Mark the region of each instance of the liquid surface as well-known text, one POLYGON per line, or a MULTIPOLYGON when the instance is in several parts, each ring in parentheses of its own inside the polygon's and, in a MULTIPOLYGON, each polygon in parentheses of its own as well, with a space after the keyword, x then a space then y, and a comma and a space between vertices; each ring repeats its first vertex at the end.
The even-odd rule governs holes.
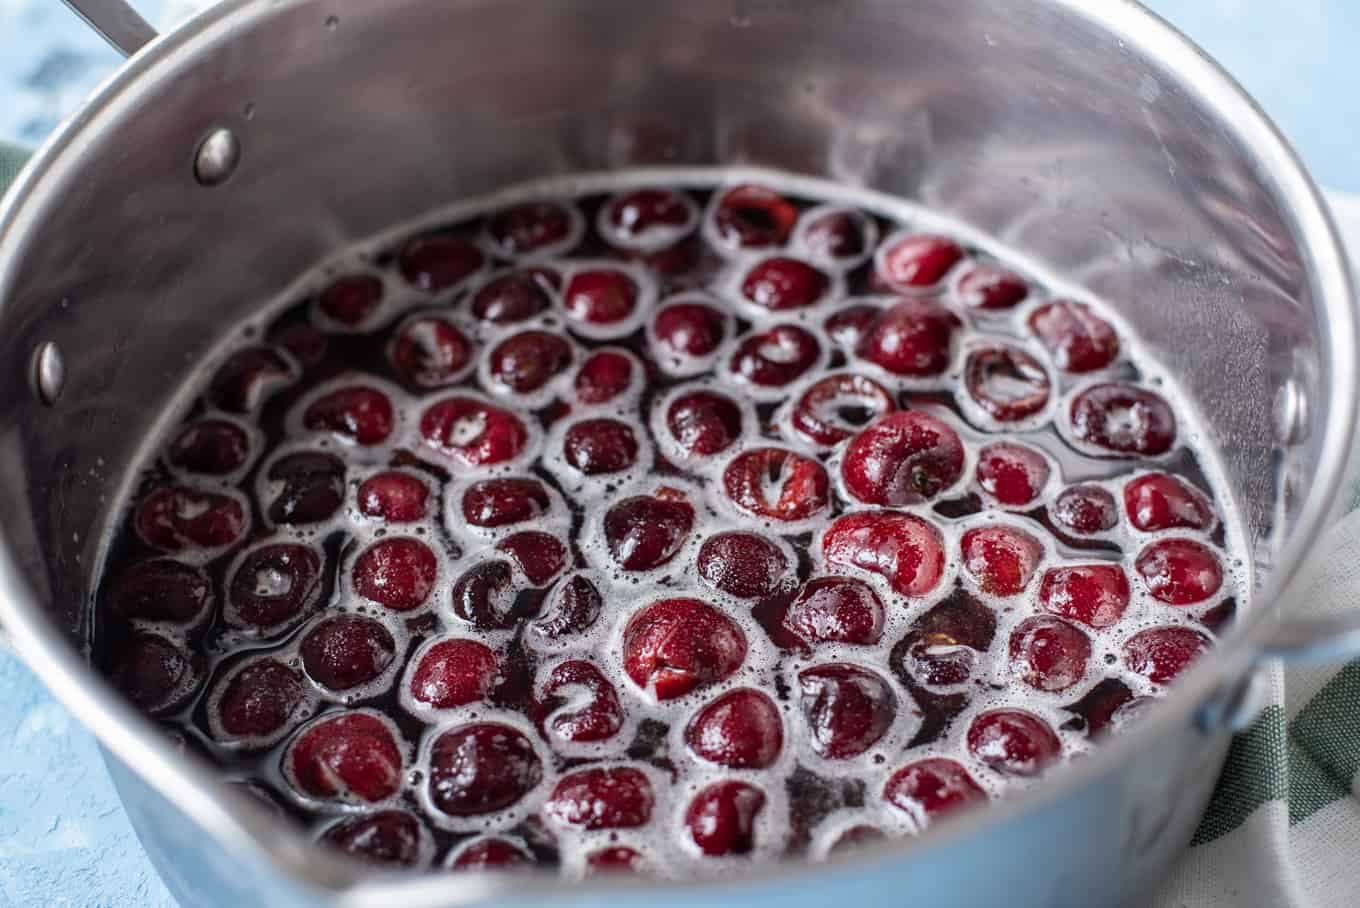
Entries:
POLYGON ((114 682, 180 740, 332 845, 374 863, 463 869, 549 864, 571 877, 619 870, 684 878, 914 834, 944 813, 1006 794, 1122 729, 1157 698, 1232 617, 1243 584, 1231 518, 1192 419, 1122 323, 1096 301, 1057 296, 1021 268, 910 212, 874 210, 778 181, 667 185, 621 175, 611 188, 521 200, 362 245, 311 273, 208 362, 187 413, 156 446, 109 548, 96 606, 96 659, 114 682))

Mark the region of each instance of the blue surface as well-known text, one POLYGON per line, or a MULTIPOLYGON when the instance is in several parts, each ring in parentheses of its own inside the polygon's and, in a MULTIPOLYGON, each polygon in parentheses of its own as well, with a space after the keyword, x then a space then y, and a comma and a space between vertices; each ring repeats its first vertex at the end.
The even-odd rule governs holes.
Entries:
MULTIPOLYGON (((150 867, 124 815, 92 739, 46 693, 11 653, 0 650, 0 811, 0 908, 173 908, 173 902, 150 867)), ((1360 2, 1342 0, 1148 0, 1151 7, 1182 28, 1234 73, 1289 135, 1320 182, 1332 188, 1360 192, 1360 158, 1354 150, 1353 127, 1360 122, 1360 61, 1355 54, 1360 32, 1360 2)), ((55 0, 0 0, 0 137, 31 144, 40 141, 118 63, 117 56, 55 0)), ((138 4, 152 21, 163 22, 185 7, 185 0, 144 0, 138 4)))

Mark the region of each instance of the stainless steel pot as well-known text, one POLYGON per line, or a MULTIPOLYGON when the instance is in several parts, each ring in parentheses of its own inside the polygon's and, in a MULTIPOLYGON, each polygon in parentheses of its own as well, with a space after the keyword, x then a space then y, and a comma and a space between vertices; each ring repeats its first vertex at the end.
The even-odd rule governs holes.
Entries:
POLYGON ((172 889, 186 905, 528 905, 551 898, 564 905, 991 905, 1138 904, 1186 842, 1213 786, 1231 728, 1251 713, 1251 671, 1271 652, 1353 648, 1359 623, 1353 615, 1322 623, 1292 620, 1281 591, 1348 490, 1346 465, 1356 414, 1356 322, 1342 252, 1315 189, 1271 124, 1221 71, 1165 24, 1127 0, 694 0, 667 4, 617 0, 231 0, 138 50, 152 32, 113 1, 80 0, 88 16, 135 56, 35 158, 0 210, 0 489, 0 615, 19 653, 103 742, 135 828, 172 889), (928 202, 1069 273, 1109 299, 1185 382, 1218 446, 1249 541, 1257 592, 1244 620, 1142 726, 1018 798, 937 826, 919 841, 827 865, 767 868, 746 879, 706 883, 594 883, 573 888, 549 879, 371 877, 328 857, 221 784, 207 767, 177 754, 87 667, 83 648, 93 562, 117 483, 171 391, 220 332, 326 252, 445 202, 526 178, 636 164, 756 163, 841 180, 928 202))

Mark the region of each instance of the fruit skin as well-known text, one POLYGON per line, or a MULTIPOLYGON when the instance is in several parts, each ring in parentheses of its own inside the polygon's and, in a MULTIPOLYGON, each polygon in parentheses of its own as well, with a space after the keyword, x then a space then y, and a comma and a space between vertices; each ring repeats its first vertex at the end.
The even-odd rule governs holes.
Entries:
POLYGON ((1176 441, 1177 425, 1175 415, 1165 400, 1155 393, 1131 384, 1114 382, 1092 385, 1074 397, 1068 407, 1072 434, 1076 441, 1118 456, 1154 457, 1168 452, 1176 441))
POLYGON ((713 222, 717 235, 730 246, 751 249, 780 245, 787 241, 798 217, 798 210, 793 204, 772 190, 752 184, 744 184, 726 191, 719 199, 714 211, 713 222))
POLYGON ((489 647, 475 640, 456 638, 436 641, 415 658, 407 685, 409 694, 416 702, 435 709, 449 709, 477 702, 490 695, 499 677, 500 669, 498 657, 489 647))
POLYGON ((1050 399, 1051 381, 1038 360, 1016 347, 999 345, 971 350, 965 361, 963 384, 972 401, 997 422, 1016 422, 1035 416, 1043 411, 1050 399))
POLYGON ((273 630, 301 616, 314 606, 320 593, 324 557, 311 547, 303 544, 278 542, 258 546, 246 554, 237 566, 228 583, 228 608, 224 611, 227 622, 235 626, 263 631, 273 630), (262 575, 271 583, 287 583, 284 589, 260 589, 262 575))
POLYGON ((281 732, 294 717, 304 700, 303 680, 300 673, 272 658, 259 658, 230 676, 216 705, 219 721, 224 731, 233 738, 268 738, 281 732))
POLYGON ((932 688, 949 687, 966 683, 972 678, 980 654, 985 653, 991 648, 997 628, 997 614, 975 596, 959 586, 941 602, 932 607, 914 621, 910 630, 893 648, 889 656, 889 664, 901 679, 932 688))
POLYGON ((719 310, 704 303, 692 302, 677 302, 663 306, 656 314, 653 320, 653 332, 658 344, 674 355, 697 357, 707 356, 715 352, 721 344, 727 332, 727 320, 719 310))
POLYGON ((1192 539, 1173 538, 1159 540, 1148 545, 1139 554, 1134 565, 1153 597, 1162 602, 1177 606, 1191 605, 1207 600, 1222 588, 1223 572, 1218 556, 1207 546, 1192 539))
POLYGON ((1117 525, 1119 518, 1114 496, 1102 487, 1092 484, 1082 484, 1069 487, 1059 494, 1050 509, 1054 522, 1067 531, 1079 535, 1090 535, 1112 529, 1117 525))
POLYGON ((710 785, 699 792, 686 810, 685 821, 691 840, 703 855, 712 857, 750 854, 755 848, 755 823, 767 800, 765 794, 755 786, 742 781, 728 780, 710 785))
POLYGON ((830 289, 831 281, 825 273, 804 261, 784 256, 776 256, 762 261, 748 271, 741 284, 742 297, 753 305, 771 312, 782 312, 809 307, 819 302, 830 289))
POLYGON ((634 496, 617 503, 606 512, 603 522, 604 535, 613 560, 627 571, 647 571, 670 562, 680 550, 693 527, 695 516, 694 508, 685 501, 670 501, 651 496, 634 496))
POLYGON ((914 290, 929 288, 939 283, 964 256, 964 250, 950 238, 933 234, 913 234, 894 239, 890 238, 882 247, 883 253, 877 269, 877 275, 892 287, 914 290))
POLYGON ((302 426, 311 431, 327 431, 362 446, 376 445, 386 440, 393 432, 396 416, 391 400, 382 391, 363 385, 345 385, 322 395, 311 402, 302 413, 302 426))
POLYGON ((973 578, 983 592, 998 596, 1013 596, 1024 590, 1029 584, 1044 553, 1041 543, 1032 535, 1018 528, 1006 525, 994 525, 967 530, 960 540, 964 572, 973 578))
POLYGON ((898 303, 880 314, 868 327, 855 346, 855 353, 859 358, 875 364, 895 375, 911 377, 922 377, 938 375, 947 369, 952 355, 954 335, 963 325, 954 313, 933 300, 922 298, 911 298, 898 303))
POLYGON ((608 325, 624 321, 635 312, 639 304, 640 290, 636 283, 625 272, 612 269, 601 268, 582 271, 571 277, 563 293, 563 305, 569 317, 575 321, 595 325, 608 325))
POLYGON ((1028 288, 1023 278, 1001 266, 986 264, 977 264, 960 278, 957 287, 958 296, 968 307, 989 310, 1001 310, 1013 308, 1028 296, 1028 288))
POLYGON ((1050 353, 1056 365, 1062 370, 1073 373, 1085 373, 1105 368, 1117 358, 1120 348, 1118 336, 1110 324, 1092 312, 1089 306, 1081 303, 1060 300, 1043 304, 1032 312, 1028 321, 1031 330, 1050 353))
POLYGON ((502 341, 491 350, 488 360, 488 371, 491 379, 502 391, 525 394, 539 391, 571 365, 573 358, 572 348, 565 338, 548 331, 528 330, 516 334, 502 341))
POLYGON ((1190 627, 1172 625, 1148 629, 1135 634, 1123 644, 1122 661, 1130 670, 1157 684, 1167 684, 1174 680, 1196 659, 1213 645, 1208 636, 1190 627))
POLYGON ((623 638, 623 667, 634 683, 660 700, 673 699, 729 677, 740 667, 746 656, 746 640, 737 624, 714 607, 693 598, 672 598, 654 602, 637 612, 626 625, 623 638))
POLYGON ((380 623, 372 618, 341 614, 327 617, 312 627, 302 639, 299 650, 305 671, 315 682, 332 691, 346 691, 376 679, 393 663, 396 653, 396 643, 391 633, 380 623))
POLYGON ((848 759, 860 755, 878 742, 889 729, 897 710, 897 698, 888 682, 870 670, 847 663, 833 663, 806 669, 799 673, 800 707, 810 734, 809 742, 814 750, 824 758, 832 760, 848 759))
POLYGON ((441 812, 458 818, 498 812, 516 804, 541 781, 543 774, 542 762, 527 737, 515 727, 495 722, 478 722, 447 730, 434 739, 430 749, 428 791, 431 804, 441 812))
POLYGON ((393 796, 401 788, 404 764, 401 748, 385 720, 367 711, 331 713, 304 728, 290 744, 284 756, 284 763, 293 784, 306 795, 321 799, 357 800, 368 803, 376 803, 393 796))
POLYGON ((757 517, 789 522, 809 519, 826 508, 829 502, 829 478, 824 467, 815 460, 781 448, 756 448, 744 451, 731 461, 723 472, 723 487, 728 499, 740 509, 757 517))
POLYGON ((943 540, 938 529, 924 519, 913 514, 891 511, 863 511, 843 515, 835 520, 822 537, 822 554, 829 566, 864 571, 884 577, 894 591, 905 596, 926 596, 937 587, 943 575, 945 564, 943 540))
POLYGON ((905 766, 895 772, 884 786, 883 797, 889 804, 908 813, 918 824, 925 825, 931 820, 970 804, 987 800, 987 795, 962 765, 951 759, 934 757, 919 760, 905 766))
POLYGON ((779 709, 765 693, 749 688, 739 688, 719 696, 696 713, 685 728, 684 738, 689 749, 701 759, 732 769, 764 769, 772 765, 778 757, 783 745, 783 729, 779 709))
POLYGON ((377 866, 400 868, 415 867, 422 863, 429 847, 427 831, 415 816, 400 810, 386 810, 345 818, 328 827, 322 836, 321 841, 345 854, 377 866))
POLYGON ((204 570, 167 558, 153 558, 133 565, 121 573, 106 596, 107 609, 127 620, 164 621, 179 624, 192 624, 212 609, 215 599, 211 582, 204 570))
POLYGON ((979 714, 970 725, 966 737, 968 749, 975 757, 993 769, 1005 775, 1028 777, 1036 776, 1062 755, 1062 745, 1056 734, 1046 722, 1032 713, 1019 709, 994 709, 979 714))
POLYGON ((551 506, 551 497, 543 483, 535 478, 497 478, 475 482, 464 491, 461 502, 462 515, 468 523, 485 528, 496 528, 534 520, 547 513, 551 506))
POLYGON ((1111 626, 1119 621, 1129 603, 1130 589, 1127 576, 1122 568, 1115 564, 1086 564, 1049 568, 1042 578, 1039 594, 1040 603, 1046 611, 1098 629, 1111 626))
POLYGON ((481 268, 486 258, 475 245, 459 237, 448 235, 432 235, 413 239, 407 243, 398 254, 399 267, 407 282, 424 291, 435 293, 448 289, 460 283, 481 268))
POLYGON ((267 516, 275 524, 303 525, 322 522, 331 518, 344 502, 346 468, 345 463, 333 455, 316 451, 295 451, 279 458, 268 468, 267 477, 271 482, 281 482, 283 487, 267 508, 267 516))
POLYGON ((1146 532, 1180 528, 1207 530, 1213 526, 1215 517, 1212 506, 1204 494, 1179 478, 1165 473, 1148 473, 1132 479, 1125 485, 1122 496, 1126 513, 1130 522, 1136 529, 1146 532))
POLYGON ((603 598, 595 584, 583 574, 573 574, 565 578, 557 584, 549 595, 547 605, 540 616, 528 626, 530 634, 549 641, 580 633, 592 627, 598 619, 604 607, 603 598))
POLYGON ((1025 619, 1012 632, 1009 643, 1009 654, 1012 672, 1034 689, 1051 692, 1067 690, 1083 679, 1091 653, 1090 639, 1076 626, 1055 616, 1039 615, 1025 619))
POLYGON ((587 830, 634 828, 644 825, 651 819, 655 798, 651 783, 644 773, 632 766, 588 768, 564 775, 554 788, 543 809, 544 815, 561 825, 587 830))
POLYGON ((741 339, 731 356, 728 364, 732 373, 756 388, 775 389, 788 385, 807 373, 820 357, 821 347, 815 336, 799 325, 781 324, 759 332, 752 332, 741 339))
POLYGON ((434 586, 439 571, 436 557, 427 545, 414 537, 383 537, 360 553, 353 565, 353 588, 361 596, 395 611, 408 611, 418 608, 426 602, 434 586))
POLYGON ((726 395, 700 390, 680 395, 672 400, 666 410, 666 427, 672 438, 686 454, 692 457, 712 456, 729 448, 742 434, 743 417, 741 408, 726 395))
POLYGON ((740 599, 755 599, 772 595, 790 574, 791 566, 788 558, 774 542, 758 534, 746 532, 725 532, 709 536, 701 546, 696 560, 699 576, 712 587, 740 599))
POLYGON ((873 421, 849 442, 841 466, 841 475, 847 489, 853 497, 867 504, 894 506, 914 504, 932 499, 957 482, 963 473, 964 449, 957 433, 945 422, 927 413, 909 410, 889 413, 873 421))
POLYGON ((585 743, 607 740, 619 732, 624 722, 624 711, 614 686, 592 663, 582 660, 572 660, 556 665, 542 684, 534 709, 538 717, 537 722, 547 735, 566 741, 585 743), (581 692, 589 692, 589 703, 580 704, 581 692))
POLYGON ((883 602, 867 583, 850 577, 826 576, 811 579, 805 583, 784 613, 781 622, 783 628, 808 647, 823 643, 844 643, 869 646, 881 640, 886 616, 883 602))
POLYGON ((1047 461, 1040 453, 1029 447, 1009 442, 993 442, 980 450, 976 472, 979 485, 1002 505, 1013 507, 1021 507, 1031 504, 1040 494, 1048 481, 1051 471, 1047 461))
POLYGON ((848 406, 868 415, 871 420, 898 409, 892 393, 876 381, 854 373, 840 373, 826 376, 813 384, 802 394, 792 409, 790 422, 799 435, 820 446, 834 446, 856 434, 856 430, 846 425, 847 420, 834 410, 848 406))
POLYGON ((486 836, 471 841, 458 847, 450 856, 447 865, 450 869, 475 871, 492 870, 505 870, 529 866, 535 863, 534 856, 521 844, 508 838, 497 836, 486 836))
POLYGON ((198 549, 218 549, 235 543, 243 537, 249 522, 249 515, 239 500, 231 496, 196 490, 183 486, 160 486, 151 490, 141 501, 134 515, 133 524, 138 536, 148 545, 169 553, 198 549))
POLYGON ((475 398, 453 396, 432 404, 421 414, 420 431, 427 444, 437 452, 462 465, 470 467, 490 466, 514 459, 524 451, 530 439, 528 428, 520 418, 510 411, 487 404, 475 398))

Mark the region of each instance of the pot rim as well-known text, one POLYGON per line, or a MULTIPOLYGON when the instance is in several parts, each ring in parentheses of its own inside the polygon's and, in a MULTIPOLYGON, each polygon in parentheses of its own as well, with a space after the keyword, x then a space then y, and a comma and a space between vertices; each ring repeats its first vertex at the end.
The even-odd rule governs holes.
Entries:
MULTIPOLYGON (((1310 283, 1323 313, 1321 344, 1327 374, 1329 415, 1312 484, 1273 573, 1211 659, 1201 660, 1134 732, 1106 742, 1086 758, 986 808, 943 819, 910 841, 866 847, 823 863, 776 861, 737 879, 682 881, 596 879, 577 885, 575 895, 680 886, 701 892, 760 885, 777 877, 786 884, 804 875, 842 872, 912 854, 1005 821, 1092 783, 1161 736, 1192 722, 1199 708, 1252 668, 1279 616, 1278 599, 1327 525, 1348 476, 1357 410, 1357 331, 1351 280, 1337 230, 1317 188, 1286 139, 1231 76, 1174 27, 1133 0, 1090 4, 1082 0, 1043 0, 1067 14, 1087 21, 1179 77, 1179 84, 1230 125, 1236 139, 1252 151, 1266 181, 1282 203, 1308 259, 1310 283)), ((22 659, 110 753, 227 846, 253 852, 297 881, 335 892, 343 903, 359 905, 399 896, 409 904, 470 905, 503 894, 561 893, 562 880, 544 874, 464 876, 456 889, 441 877, 371 872, 329 854, 224 783, 206 761, 177 753, 156 727, 108 687, 42 612, 37 596, 20 571, 7 538, 0 538, 0 619, 22 659)), ((0 204, 0 307, 15 274, 17 253, 28 230, 103 127, 137 105, 145 84, 163 79, 194 55, 275 14, 280 8, 306 5, 310 0, 226 0, 150 43, 107 79, 75 114, 43 144, 0 204)))

